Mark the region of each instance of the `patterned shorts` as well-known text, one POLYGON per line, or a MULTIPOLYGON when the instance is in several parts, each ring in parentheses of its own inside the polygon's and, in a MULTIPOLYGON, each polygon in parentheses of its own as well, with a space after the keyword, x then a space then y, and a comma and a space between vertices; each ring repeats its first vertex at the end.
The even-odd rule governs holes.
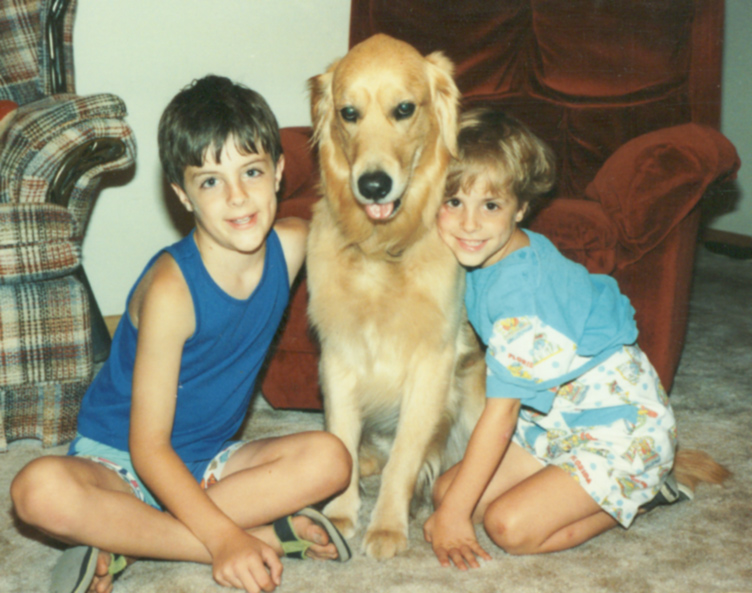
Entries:
POLYGON ((626 528, 632 523, 640 506, 654 498, 672 467, 676 445, 676 424, 667 397, 651 364, 639 348, 626 346, 602 364, 559 388, 551 412, 542 415, 529 408, 522 409, 513 440, 544 464, 561 467, 576 480, 601 507, 626 528), (603 418, 608 410, 619 411, 611 422, 591 426, 582 421, 597 410, 603 418))
MULTIPOLYGON (((159 510, 165 509, 143 483, 137 475, 128 452, 114 448, 78 434, 69 447, 68 455, 92 460, 115 472, 129 486, 136 497, 140 500, 159 510)), ((202 476, 200 483, 201 487, 205 489, 216 483, 221 479, 224 468, 231 455, 246 443, 242 441, 229 441, 221 451, 208 462, 198 462, 194 464, 187 464, 193 474, 202 476)))

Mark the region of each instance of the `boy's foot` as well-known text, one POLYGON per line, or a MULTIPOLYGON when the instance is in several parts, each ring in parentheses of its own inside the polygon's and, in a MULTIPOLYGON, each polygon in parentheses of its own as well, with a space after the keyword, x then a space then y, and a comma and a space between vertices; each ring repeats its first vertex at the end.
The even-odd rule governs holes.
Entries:
POLYGON ((58 560, 52 572, 50 593, 84 593, 88 591, 97 591, 103 593, 111 588, 111 581, 127 567, 128 563, 123 556, 100 551, 90 546, 78 546, 67 549, 58 560))
POLYGON ((320 512, 310 507, 306 507, 294 515, 281 518, 274 522, 272 526, 282 548, 283 554, 288 557, 302 559, 311 557, 305 554, 316 542, 301 538, 295 530, 295 518, 300 517, 306 517, 316 526, 324 530, 328 537, 329 542, 334 545, 337 552, 336 561, 345 562, 351 558, 351 551, 345 539, 330 520, 320 512))
POLYGON ((654 498, 639 509, 644 512, 650 511, 656 507, 694 499, 694 492, 687 486, 678 482, 673 473, 670 473, 662 486, 654 498))

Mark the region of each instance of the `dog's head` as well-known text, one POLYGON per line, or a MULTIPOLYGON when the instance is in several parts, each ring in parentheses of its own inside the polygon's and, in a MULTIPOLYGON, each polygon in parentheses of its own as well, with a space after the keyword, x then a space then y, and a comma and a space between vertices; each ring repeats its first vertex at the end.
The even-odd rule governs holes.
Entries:
POLYGON ((424 57, 408 44, 385 35, 376 35, 354 47, 346 56, 309 82, 314 133, 314 141, 318 144, 324 192, 334 210, 343 231, 353 243, 370 241, 372 249, 404 247, 422 226, 431 228, 444 191, 446 165, 456 150, 458 91, 452 77, 453 65, 439 52, 424 57))

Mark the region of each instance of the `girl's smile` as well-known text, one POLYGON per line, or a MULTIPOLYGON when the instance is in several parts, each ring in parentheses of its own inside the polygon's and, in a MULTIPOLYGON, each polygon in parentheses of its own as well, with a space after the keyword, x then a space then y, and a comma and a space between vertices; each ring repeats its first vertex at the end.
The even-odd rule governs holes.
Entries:
POLYGON ((526 207, 520 208, 517 198, 509 192, 499 195, 490 194, 487 188, 491 186, 485 178, 477 179, 469 188, 461 188, 455 195, 446 198, 440 209, 438 217, 438 227, 440 235, 453 252, 462 265, 469 268, 486 267, 494 264, 513 251, 528 244, 527 236, 516 226, 524 217, 526 207))

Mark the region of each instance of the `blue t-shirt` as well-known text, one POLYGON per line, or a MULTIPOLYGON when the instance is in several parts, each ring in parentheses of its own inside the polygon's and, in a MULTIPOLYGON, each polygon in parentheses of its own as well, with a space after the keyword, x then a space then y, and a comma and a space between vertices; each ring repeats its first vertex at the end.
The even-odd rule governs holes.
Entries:
POLYGON ((526 230, 531 245, 515 251, 494 265, 469 271, 467 275, 466 305, 471 323, 487 347, 487 397, 520 398, 525 405, 544 413, 549 411, 559 387, 606 360, 619 349, 636 341, 637 333, 633 309, 628 299, 621 293, 615 280, 609 276, 591 274, 583 266, 564 257, 546 237, 526 230))
POLYGON ((137 331, 126 312, 135 287, 163 251, 171 254, 178 264, 190 290, 195 314, 195 332, 185 343, 181 359, 175 416, 171 444, 185 463, 210 460, 239 429, 248 409, 257 377, 286 307, 289 296, 288 270, 277 233, 272 230, 267 240, 264 268, 259 284, 247 300, 232 298, 216 284, 204 266, 192 233, 154 256, 129 294, 124 314, 114 335, 110 356, 84 396, 78 419, 78 431, 84 436, 124 451, 128 451, 132 381, 136 350, 137 331))

